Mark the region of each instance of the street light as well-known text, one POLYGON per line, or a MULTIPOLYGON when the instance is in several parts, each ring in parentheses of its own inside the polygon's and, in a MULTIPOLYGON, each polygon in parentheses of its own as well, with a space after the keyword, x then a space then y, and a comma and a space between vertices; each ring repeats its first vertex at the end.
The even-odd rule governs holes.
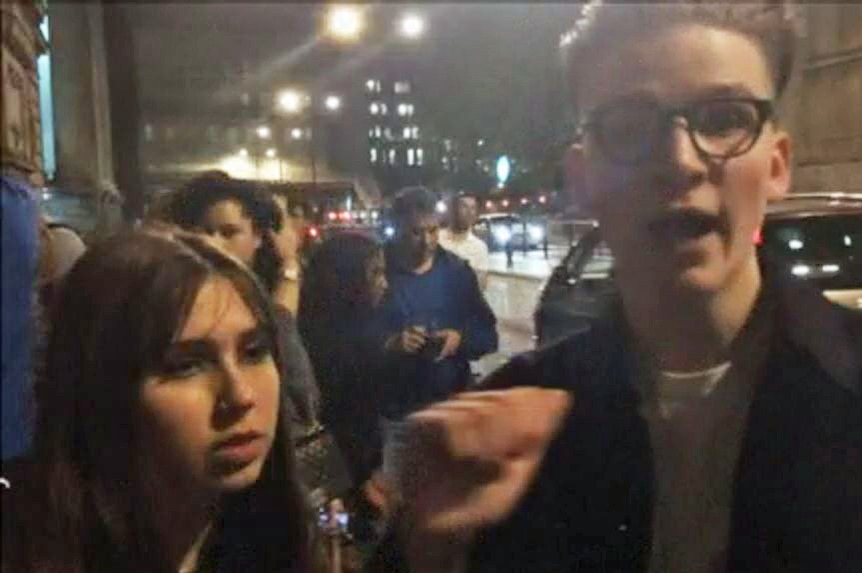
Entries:
POLYGON ((291 131, 291 137, 295 140, 300 140, 302 137, 302 129, 298 128, 293 128, 291 131))
POLYGON ((296 90, 288 89, 279 93, 278 98, 278 105, 285 112, 293 114, 297 113, 301 110, 303 102, 303 95, 296 90))
POLYGON ((243 148, 239 150, 239 156, 242 157, 248 157, 248 150, 244 148, 243 148))
POLYGON ((274 158, 276 155, 276 151, 274 148, 270 148, 266 150, 265 154, 267 158, 274 158))
POLYGON ((344 41, 352 41, 357 40, 363 27, 362 15, 359 9, 353 6, 336 6, 330 10, 327 16, 326 28, 330 35, 337 40, 344 41))
POLYGON ((328 95, 325 99, 324 104, 327 110, 332 111, 338 111, 341 106, 341 98, 335 95, 328 95))
POLYGON ((419 38, 424 34, 425 28, 425 20, 416 14, 406 14, 401 20, 399 24, 399 29, 402 36, 407 39, 414 40, 419 38))
POLYGON ((271 129, 267 126, 259 126, 256 131, 257 136, 262 139, 269 139, 271 136, 271 129))

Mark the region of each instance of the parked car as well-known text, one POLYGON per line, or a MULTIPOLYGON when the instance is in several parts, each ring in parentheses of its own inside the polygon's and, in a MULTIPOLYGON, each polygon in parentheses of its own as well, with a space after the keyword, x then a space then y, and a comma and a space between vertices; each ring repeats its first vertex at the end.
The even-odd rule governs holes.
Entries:
MULTIPOLYGON (((820 194, 793 194, 785 200, 769 206, 763 227, 755 239, 761 249, 766 250, 788 273, 816 284, 830 300, 862 312, 862 194, 824 193, 820 194)), ((586 327, 590 321, 605 314, 616 299, 617 293, 613 278, 613 256, 601 236, 601 230, 597 227, 587 233, 570 250, 545 283, 534 316, 535 331, 538 345, 548 344, 586 327)))
POLYGON ((504 250, 507 246, 514 249, 537 249, 542 247, 547 237, 547 224, 536 220, 528 220, 515 213, 494 213, 480 216, 473 229, 475 235, 486 242, 490 251, 504 250))

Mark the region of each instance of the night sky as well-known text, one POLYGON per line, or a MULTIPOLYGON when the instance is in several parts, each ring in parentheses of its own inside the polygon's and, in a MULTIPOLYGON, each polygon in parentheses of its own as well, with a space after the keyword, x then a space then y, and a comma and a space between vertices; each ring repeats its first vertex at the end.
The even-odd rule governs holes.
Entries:
POLYGON ((435 132, 455 137, 480 138, 503 142, 512 149, 534 154, 541 146, 551 124, 559 121, 562 96, 558 43, 560 34, 570 27, 579 10, 577 4, 417 4, 367 5, 368 30, 358 45, 344 49, 314 38, 321 28, 323 5, 198 3, 194 4, 147 4, 131 7, 143 106, 169 101, 193 108, 211 98, 270 88, 287 78, 308 85, 337 85, 339 81, 357 81, 385 59, 387 54, 405 54, 415 70, 418 100, 422 105, 424 122, 435 132), (410 9, 427 17, 429 31, 419 44, 408 46, 390 36, 397 16, 410 9), (184 74, 203 78, 200 96, 189 97, 188 87, 175 91, 176 79, 184 74), (250 78, 248 85, 239 85, 231 71, 244 67, 250 78))

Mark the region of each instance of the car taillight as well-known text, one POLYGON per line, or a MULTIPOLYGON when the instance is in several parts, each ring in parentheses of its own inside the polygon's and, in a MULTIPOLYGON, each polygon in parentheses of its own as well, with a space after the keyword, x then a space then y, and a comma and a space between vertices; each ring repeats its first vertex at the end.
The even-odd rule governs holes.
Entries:
POLYGON ((319 234, 319 230, 315 227, 310 227, 308 231, 308 235, 312 238, 318 238, 319 234))

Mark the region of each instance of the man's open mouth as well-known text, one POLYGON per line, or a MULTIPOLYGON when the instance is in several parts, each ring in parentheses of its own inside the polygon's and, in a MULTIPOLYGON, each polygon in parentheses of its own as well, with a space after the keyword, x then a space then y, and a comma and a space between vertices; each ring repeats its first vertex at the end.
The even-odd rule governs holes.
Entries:
POLYGON ((723 228, 722 221, 719 216, 692 209, 679 209, 667 213, 653 220, 648 226, 651 233, 660 238, 675 241, 697 239, 713 232, 722 232, 723 228))

